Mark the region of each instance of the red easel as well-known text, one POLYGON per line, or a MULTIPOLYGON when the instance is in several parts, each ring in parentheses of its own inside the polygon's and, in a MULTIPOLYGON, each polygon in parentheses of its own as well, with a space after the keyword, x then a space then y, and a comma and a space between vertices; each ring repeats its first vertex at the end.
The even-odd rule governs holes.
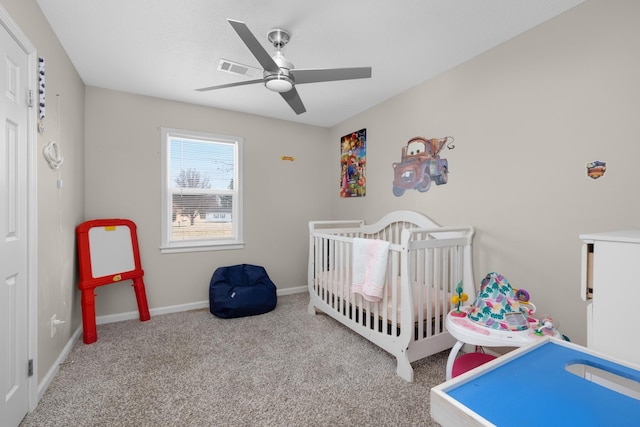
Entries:
POLYGON ((83 331, 83 340, 85 344, 91 344, 97 340, 94 288, 118 282, 124 280, 132 280, 141 321, 148 321, 150 317, 139 254, 139 249, 135 223, 125 219, 100 219, 83 222, 76 227, 80 280, 78 287, 81 292, 81 296, 83 331))

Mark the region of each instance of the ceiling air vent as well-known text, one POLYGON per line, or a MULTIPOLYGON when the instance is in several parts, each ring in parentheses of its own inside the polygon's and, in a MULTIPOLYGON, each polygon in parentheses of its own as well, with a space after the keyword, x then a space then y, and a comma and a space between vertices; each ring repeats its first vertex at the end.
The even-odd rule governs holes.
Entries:
POLYGON ((240 75, 252 78, 258 78, 262 77, 262 70, 260 69, 235 62, 224 59, 221 59, 218 66, 218 70, 228 72, 233 74, 240 75))

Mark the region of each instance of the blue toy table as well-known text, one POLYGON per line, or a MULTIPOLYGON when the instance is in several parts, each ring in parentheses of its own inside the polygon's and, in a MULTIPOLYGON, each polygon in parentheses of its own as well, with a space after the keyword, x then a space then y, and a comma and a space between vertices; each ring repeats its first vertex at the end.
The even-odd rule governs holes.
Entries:
POLYGON ((637 423, 640 415, 640 371, 635 366, 615 362, 603 355, 577 345, 549 337, 517 350, 433 388, 431 392, 431 416, 443 426, 568 426, 628 426, 637 423), (566 366, 583 369, 579 375, 568 371, 566 366), (628 394, 621 394, 622 389, 628 394))

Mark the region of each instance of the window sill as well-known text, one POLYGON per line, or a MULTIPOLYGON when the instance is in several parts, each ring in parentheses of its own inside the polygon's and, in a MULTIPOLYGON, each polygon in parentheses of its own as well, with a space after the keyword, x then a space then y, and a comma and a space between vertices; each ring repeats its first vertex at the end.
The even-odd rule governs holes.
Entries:
POLYGON ((245 245, 244 242, 234 242, 232 243, 204 244, 195 244, 193 243, 165 245, 160 247, 160 252, 163 254, 176 253, 195 252, 208 251, 231 250, 243 249, 245 245))

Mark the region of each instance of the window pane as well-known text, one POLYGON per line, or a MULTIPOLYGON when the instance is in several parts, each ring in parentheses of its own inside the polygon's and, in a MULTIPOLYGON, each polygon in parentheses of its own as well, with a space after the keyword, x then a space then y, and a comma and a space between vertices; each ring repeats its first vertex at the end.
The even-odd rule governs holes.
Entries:
POLYGON ((172 231, 171 240, 177 241, 186 240, 219 239, 229 240, 233 238, 232 195, 219 194, 215 195, 207 194, 174 194, 172 200, 173 204, 172 231))
POLYGON ((235 148, 234 144, 182 138, 172 136, 170 144, 170 187, 175 188, 207 188, 228 190, 233 189, 234 163, 234 154, 235 148))

